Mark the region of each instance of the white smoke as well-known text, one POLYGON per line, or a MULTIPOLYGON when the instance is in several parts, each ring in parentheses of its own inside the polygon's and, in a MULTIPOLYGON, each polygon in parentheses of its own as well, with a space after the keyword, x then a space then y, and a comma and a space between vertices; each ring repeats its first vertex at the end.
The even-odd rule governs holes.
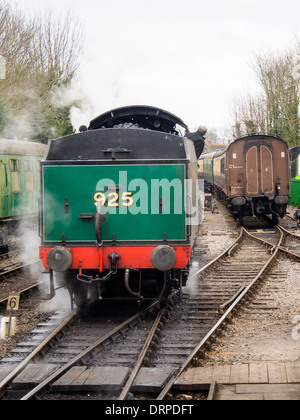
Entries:
MULTIPOLYGON (((44 312, 49 312, 51 313, 57 311, 71 312, 71 299, 68 291, 61 282, 60 278, 54 273, 54 278, 55 296, 50 300, 44 300, 40 305, 40 309, 44 312)), ((50 293, 49 273, 45 273, 43 276, 42 294, 45 297, 50 293)))
MULTIPOLYGON (((54 276, 56 293, 55 291, 55 297, 51 300, 42 300, 47 298, 50 293, 49 273, 44 270, 41 262, 29 266, 29 272, 32 277, 33 283, 37 282, 41 285, 39 286, 42 302, 39 309, 43 312, 67 311, 71 311, 71 303, 69 293, 64 287, 64 283, 58 274, 54 276)), ((24 265, 28 264, 32 261, 39 262, 39 251, 40 241, 37 224, 34 224, 23 221, 18 227, 16 235, 20 239, 21 249, 19 255, 19 259, 24 265)))
POLYGON ((51 101, 52 105, 56 108, 61 107, 70 107, 70 118, 72 126, 76 131, 83 124, 88 126, 91 119, 96 116, 97 113, 94 109, 93 105, 76 79, 74 79, 70 86, 62 87, 57 87, 53 89, 51 97, 51 101))
POLYGON ((193 262, 190 271, 186 286, 183 289, 184 293, 192 295, 196 293, 196 288, 199 282, 197 276, 194 276, 199 269, 199 264, 196 260, 196 262, 193 262))

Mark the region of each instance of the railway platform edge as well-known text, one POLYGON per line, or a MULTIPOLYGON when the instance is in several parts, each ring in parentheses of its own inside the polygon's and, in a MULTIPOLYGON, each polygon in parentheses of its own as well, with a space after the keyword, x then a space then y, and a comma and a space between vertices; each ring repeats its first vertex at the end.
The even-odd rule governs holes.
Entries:
POLYGON ((211 395, 211 399, 216 400, 300 400, 300 361, 293 362, 275 361, 256 361, 233 365, 218 365, 192 368, 183 373, 177 380, 174 385, 174 390, 179 391, 197 391, 210 388, 213 383, 214 391, 211 395))

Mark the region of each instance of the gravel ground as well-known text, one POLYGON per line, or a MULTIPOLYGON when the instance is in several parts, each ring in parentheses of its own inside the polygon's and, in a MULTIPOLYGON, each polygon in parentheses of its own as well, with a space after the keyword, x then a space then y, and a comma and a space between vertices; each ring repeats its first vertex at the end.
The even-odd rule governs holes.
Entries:
POLYGON ((38 323, 43 321, 48 318, 49 314, 45 313, 41 313, 39 307, 34 308, 34 304, 31 310, 26 311, 22 311, 18 318, 19 318, 17 325, 17 333, 14 337, 3 340, 0 339, 0 360, 6 356, 8 352, 15 348, 18 342, 23 341, 30 331, 34 329, 38 323))

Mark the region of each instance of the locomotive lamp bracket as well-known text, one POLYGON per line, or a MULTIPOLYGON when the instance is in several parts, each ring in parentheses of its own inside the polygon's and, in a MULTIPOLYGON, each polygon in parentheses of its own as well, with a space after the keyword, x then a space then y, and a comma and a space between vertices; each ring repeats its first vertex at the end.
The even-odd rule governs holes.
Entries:
POLYGON ((112 160, 116 160, 117 154, 129 154, 133 151, 125 148, 115 148, 117 149, 109 148, 111 149, 102 150, 103 154, 111 154, 111 158, 112 160))
POLYGON ((114 275, 115 274, 116 274, 118 270, 118 264, 120 257, 116 252, 112 252, 114 253, 108 255, 109 261, 109 271, 112 271, 113 266, 115 269, 114 275))
POLYGON ((65 198, 64 203, 65 214, 69 214, 69 203, 68 198, 65 198))

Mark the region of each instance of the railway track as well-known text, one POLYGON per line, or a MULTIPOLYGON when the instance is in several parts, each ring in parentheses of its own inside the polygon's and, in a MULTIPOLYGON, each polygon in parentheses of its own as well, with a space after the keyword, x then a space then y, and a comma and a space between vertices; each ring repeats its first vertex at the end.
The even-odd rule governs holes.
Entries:
MULTIPOLYGON (((18 291, 18 294, 21 296, 33 291, 34 290, 39 288, 40 284, 38 281, 37 283, 33 283, 33 284, 27 287, 22 289, 23 290, 18 291)), ((6 305, 8 301, 9 297, 10 296, 7 296, 3 298, 0 298, 0 305, 6 305)))
POLYGON ((288 230, 282 226, 280 226, 280 229, 284 232, 285 236, 285 249, 291 253, 295 256, 296 255, 300 256, 299 244, 300 242, 300 236, 288 230))
MULTIPOLYGON (((20 344, 6 359, 1 361, 2 367, 0 371, 10 370, 7 376, 3 378, 0 384, 0 391, 3 394, 7 387, 13 380, 17 376, 27 367, 31 369, 40 362, 47 366, 46 370, 45 379, 40 381, 39 385, 22 399, 28 399, 45 388, 73 366, 94 355, 98 348, 105 345, 106 350, 109 343, 115 344, 116 336, 124 337, 127 330, 135 327, 139 322, 145 330, 151 320, 144 320, 148 313, 153 311, 158 302, 154 302, 144 310, 136 312, 128 318, 120 313, 117 315, 111 314, 110 319, 107 319, 107 314, 102 318, 95 319, 91 321, 82 321, 78 316, 77 311, 73 311, 66 319, 61 320, 62 314, 55 314, 45 323, 39 325, 26 342, 20 344), (17 365, 13 366, 17 361, 17 365)), ((19 389, 20 385, 14 389, 19 389)), ((149 338, 149 345, 151 341, 149 338)))
MULTIPOLYGON (((54 335, 50 341, 43 345, 43 356, 36 355, 26 363, 27 368, 32 365, 32 360, 37 364, 52 366, 54 372, 38 384, 29 381, 26 386, 34 389, 26 393, 22 399, 33 398, 42 391, 47 391, 47 398, 61 398, 57 393, 67 398, 66 392, 91 391, 98 392, 97 398, 117 398, 122 400, 134 396, 139 399, 140 393, 146 394, 151 393, 151 398, 164 399, 181 373, 192 363, 199 363, 202 353, 219 332, 222 326, 253 291, 280 251, 286 252, 283 243, 285 233, 280 229, 256 232, 257 236, 242 228, 236 241, 220 255, 193 275, 179 301, 174 295, 166 308, 158 311, 155 302, 145 313, 140 312, 125 322, 113 317, 94 321, 90 324, 78 320, 64 335, 63 341, 54 335), (98 383, 88 387, 91 382, 91 376, 97 372, 101 376, 105 369, 116 369, 124 375, 121 382, 105 385, 98 383), (163 382, 156 384, 156 376, 163 372, 163 382), (73 379, 68 384, 67 377, 73 379)), ((24 369, 24 365, 1 382, 0 386, 2 390, 10 383, 12 388, 21 386, 17 375, 24 369)))
POLYGON ((31 265, 39 263, 39 260, 32 258, 33 259, 28 259, 28 261, 26 263, 18 261, 16 262, 10 262, 7 264, 3 265, 0 269, 0 282, 2 277, 9 274, 26 267, 32 266, 31 265))
POLYGON ((241 232, 237 241, 226 250, 217 258, 197 272, 194 276, 196 293, 198 292, 200 299, 212 299, 212 308, 216 316, 215 322, 211 329, 205 334, 181 366, 176 375, 169 382, 159 396, 158 399, 164 399, 176 380, 176 379, 191 363, 196 364, 201 363, 201 359, 206 350, 215 339, 228 319, 236 313, 237 309, 253 291, 270 267, 277 254, 283 239, 283 234, 278 231, 277 244, 275 246, 259 239, 250 234, 245 228, 241 228, 241 232))
MULTIPOLYGON (((282 246, 279 247, 279 251, 285 255, 291 258, 300 259, 300 251, 299 246, 300 240, 300 236, 282 226, 279 226, 278 229, 282 232, 283 236, 282 246)), ((276 231, 273 229, 254 229, 249 231, 253 236, 261 240, 270 245, 276 245, 276 231)))
POLYGON ((32 290, 37 289, 40 284, 37 274, 33 276, 30 272, 31 268, 34 272, 34 266, 40 267, 40 262, 33 258, 26 263, 16 263, 10 264, 0 270, 0 307, 6 304, 8 300, 11 293, 18 293, 21 297, 21 295, 25 295, 32 290))

